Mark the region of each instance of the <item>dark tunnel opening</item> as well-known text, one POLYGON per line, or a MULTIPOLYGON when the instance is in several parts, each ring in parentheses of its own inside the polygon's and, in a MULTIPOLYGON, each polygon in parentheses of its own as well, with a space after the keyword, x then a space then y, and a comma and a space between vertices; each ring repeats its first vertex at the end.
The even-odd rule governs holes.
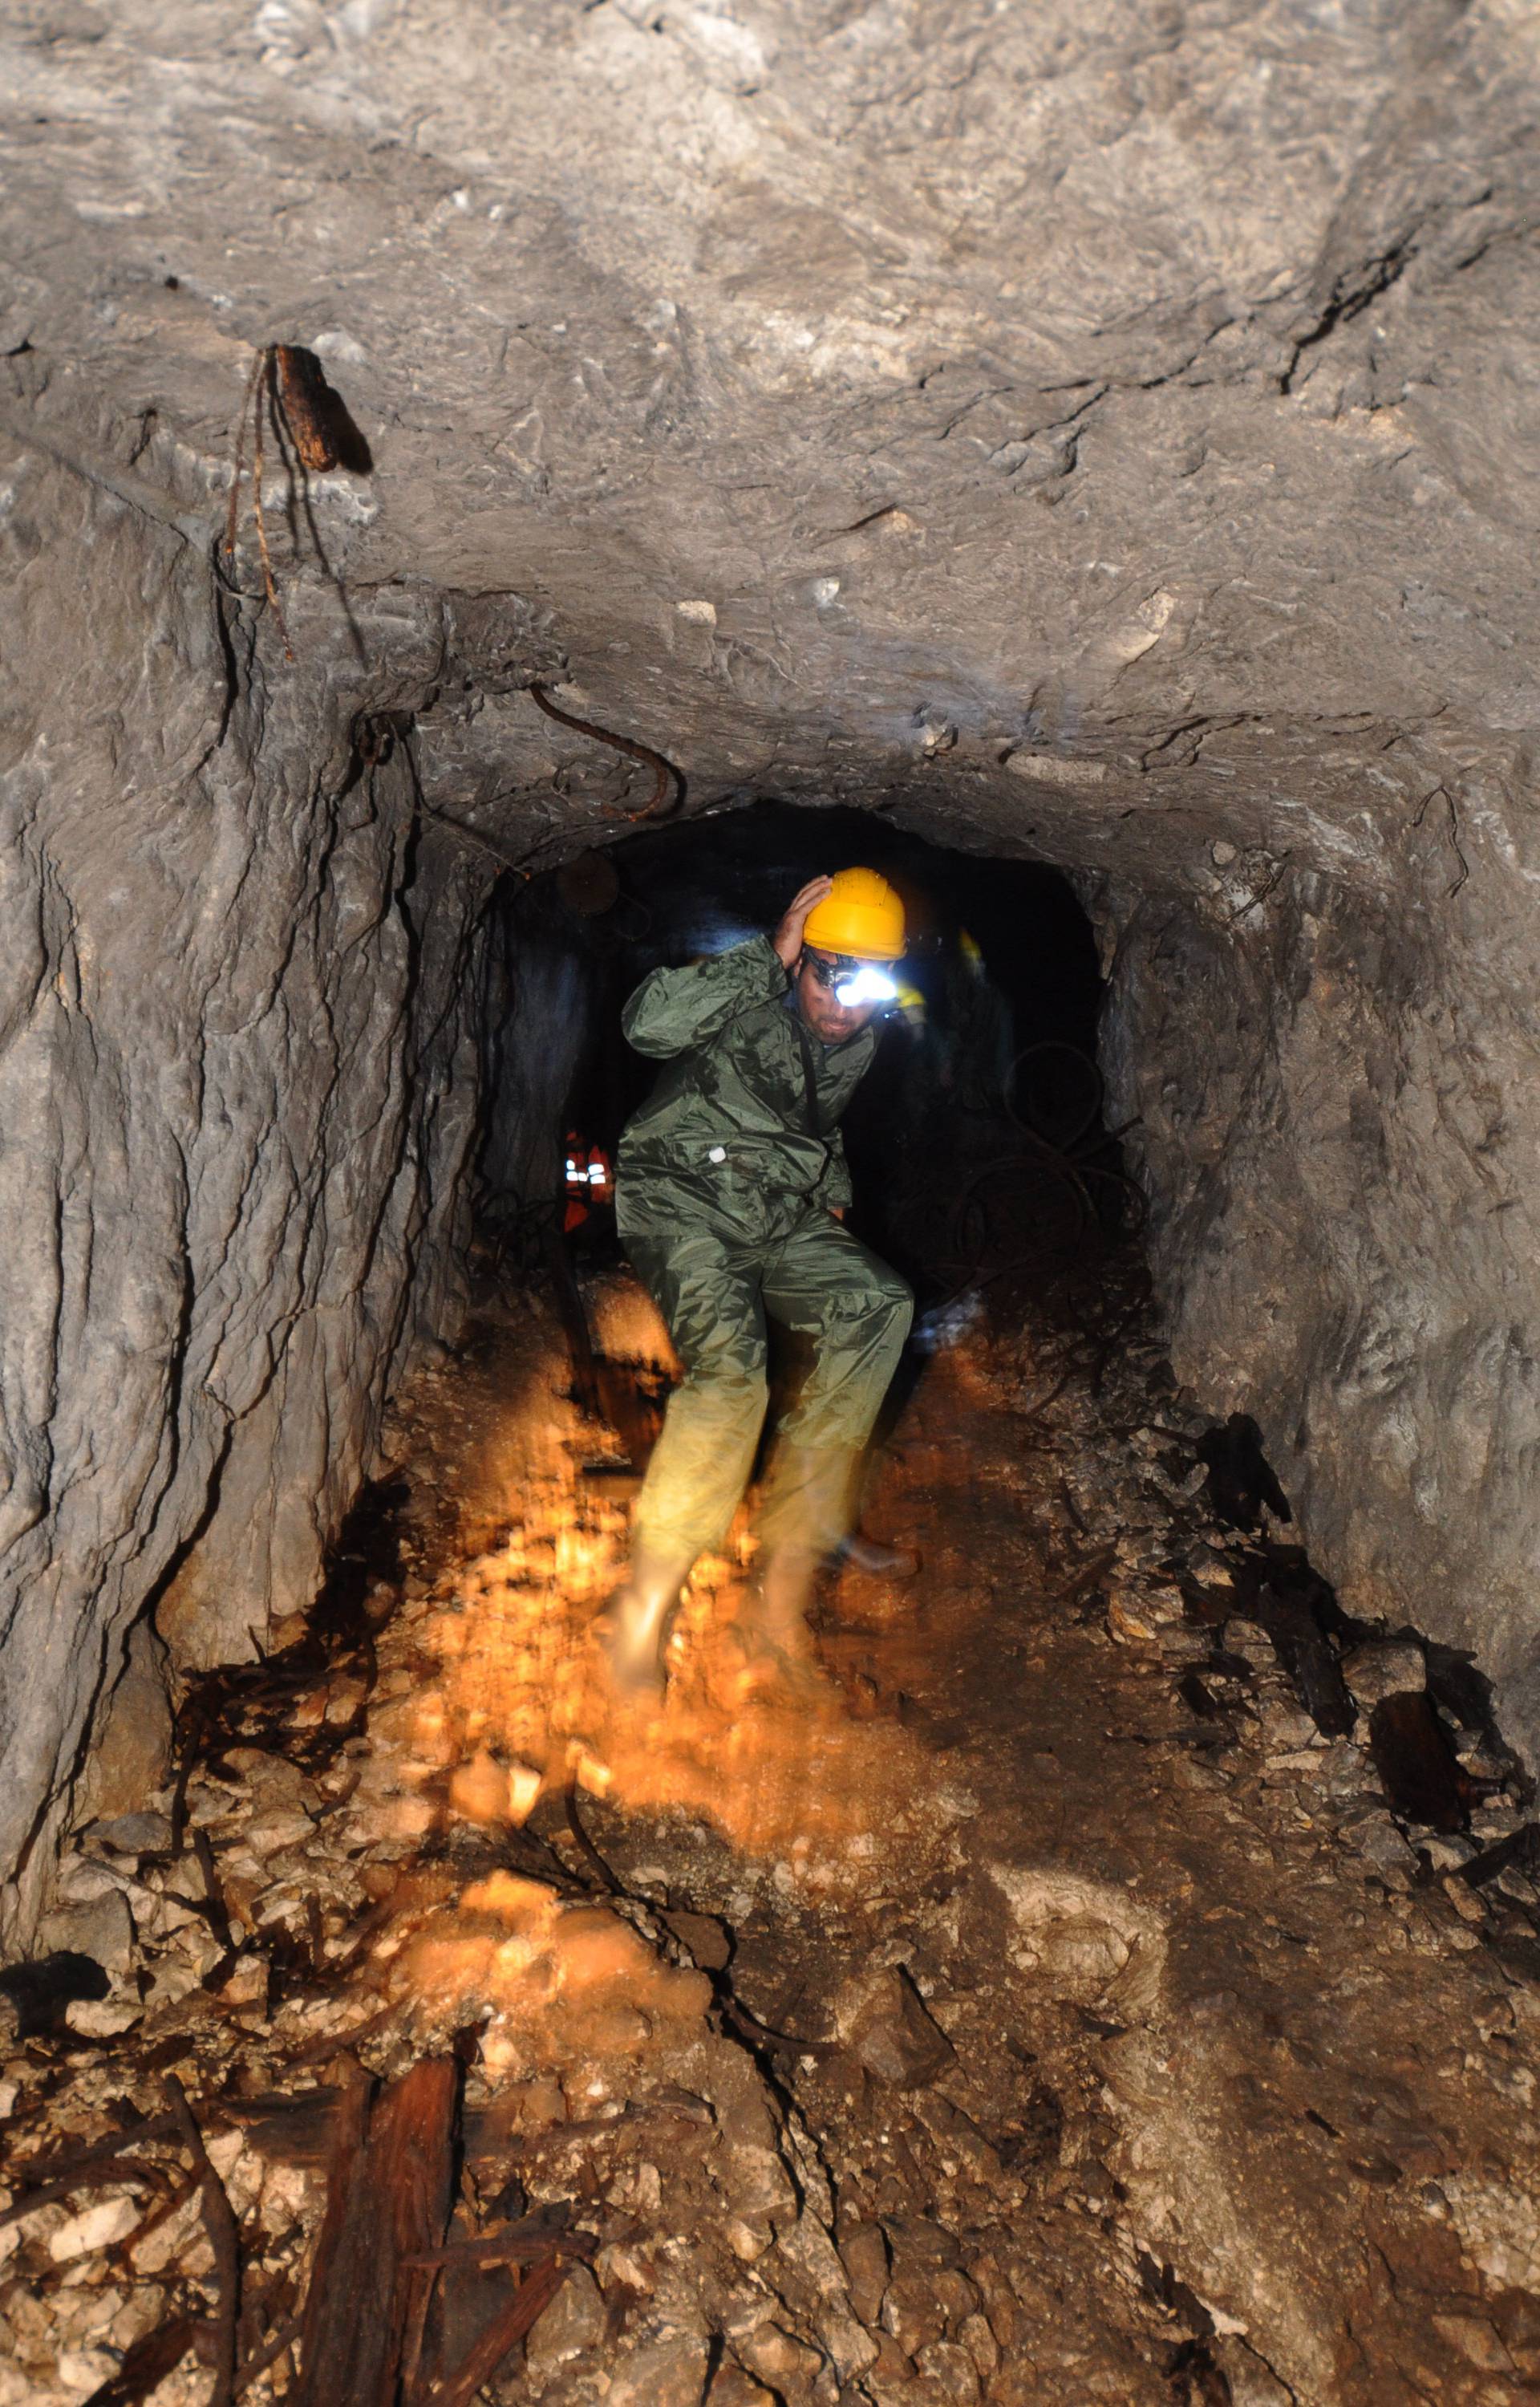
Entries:
POLYGON ((1095 1266, 1137 1229, 1142 1204, 1105 1120, 1095 1047, 1104 990, 1092 928, 1069 878, 1046 864, 960 852, 850 807, 811 809, 769 801, 625 838, 527 882, 505 881, 494 908, 479 1188, 482 1226, 501 1264, 529 1267, 541 1258, 540 1231, 558 1218, 580 1260, 616 1256, 609 1169, 626 1121, 650 1090, 657 1065, 628 1047, 620 1028, 623 1002, 650 969, 717 953, 772 925, 806 877, 860 862, 880 870, 904 894, 910 933, 899 997, 842 1124, 856 1197, 851 1225, 913 1284, 922 1312, 946 1311, 984 1286, 1095 1266))

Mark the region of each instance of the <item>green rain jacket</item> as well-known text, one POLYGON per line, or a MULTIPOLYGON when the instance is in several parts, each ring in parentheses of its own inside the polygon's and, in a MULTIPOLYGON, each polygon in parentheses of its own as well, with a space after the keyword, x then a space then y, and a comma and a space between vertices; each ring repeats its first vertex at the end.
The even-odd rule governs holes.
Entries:
POLYGON ((634 1048, 667 1063, 651 1096, 627 1125, 619 1150, 620 1186, 636 1189, 659 1179, 732 1218, 784 1218, 786 1210, 848 1205, 852 1191, 838 1123, 875 1050, 878 1031, 870 1025, 841 1044, 827 1047, 804 1026, 791 995, 791 978, 767 936, 758 936, 689 967, 653 971, 629 999, 622 1016, 623 1032, 634 1048))

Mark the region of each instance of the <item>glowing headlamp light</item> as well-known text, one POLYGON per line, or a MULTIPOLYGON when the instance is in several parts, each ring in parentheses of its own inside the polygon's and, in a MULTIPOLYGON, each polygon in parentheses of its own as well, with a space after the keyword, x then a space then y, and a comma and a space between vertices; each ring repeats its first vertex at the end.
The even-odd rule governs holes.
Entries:
POLYGON ((838 976, 833 981, 832 990, 838 1002, 846 1008, 870 1004, 887 1003, 897 999, 898 990, 896 981, 883 971, 869 963, 864 963, 838 976))

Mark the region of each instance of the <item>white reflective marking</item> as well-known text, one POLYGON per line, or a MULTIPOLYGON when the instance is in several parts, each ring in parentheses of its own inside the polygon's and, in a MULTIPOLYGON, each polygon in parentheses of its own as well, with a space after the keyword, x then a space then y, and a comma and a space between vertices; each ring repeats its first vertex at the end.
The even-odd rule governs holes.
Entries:
POLYGON ((725 1147, 719 1146, 710 1148, 707 1159, 713 1163, 719 1163, 726 1160, 727 1156, 725 1147))

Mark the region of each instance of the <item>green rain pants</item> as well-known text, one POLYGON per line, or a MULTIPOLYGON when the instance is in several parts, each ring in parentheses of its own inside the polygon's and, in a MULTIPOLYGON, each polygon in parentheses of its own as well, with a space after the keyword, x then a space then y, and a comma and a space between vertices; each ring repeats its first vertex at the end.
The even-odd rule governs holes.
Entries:
POLYGON ((671 1397, 634 1512, 635 1541, 649 1550, 690 1560, 722 1543, 749 1477, 768 1403, 766 1316, 813 1339, 814 1360, 797 1403, 781 1429, 759 1514, 759 1533, 766 1546, 804 1545, 822 1553, 834 1548, 851 1525, 856 1472, 910 1328, 913 1298, 904 1279, 857 1241, 824 1206, 779 1199, 742 1215, 702 1211, 698 1193, 671 1180, 624 1180, 617 1202, 620 1235, 631 1260, 661 1312, 685 1374, 671 1397))

